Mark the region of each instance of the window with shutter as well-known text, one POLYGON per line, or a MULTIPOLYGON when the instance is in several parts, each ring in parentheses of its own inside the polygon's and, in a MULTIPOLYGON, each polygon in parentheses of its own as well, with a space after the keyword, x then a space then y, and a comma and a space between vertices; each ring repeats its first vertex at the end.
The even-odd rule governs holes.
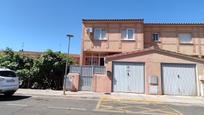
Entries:
POLYGON ((191 43, 192 41, 192 39, 191 34, 187 33, 182 33, 178 34, 178 35, 180 43, 191 43))
POLYGON ((94 39, 97 40, 106 40, 106 30, 103 28, 95 28, 94 31, 94 39))
POLYGON ((121 35, 123 40, 134 40, 135 38, 134 37, 135 29, 133 28, 126 28, 128 29, 123 29, 121 35))
POLYGON ((153 33, 152 36, 152 38, 154 42, 158 42, 159 40, 159 33, 153 33))
POLYGON ((126 29, 123 29, 121 35, 122 39, 126 39, 126 29))

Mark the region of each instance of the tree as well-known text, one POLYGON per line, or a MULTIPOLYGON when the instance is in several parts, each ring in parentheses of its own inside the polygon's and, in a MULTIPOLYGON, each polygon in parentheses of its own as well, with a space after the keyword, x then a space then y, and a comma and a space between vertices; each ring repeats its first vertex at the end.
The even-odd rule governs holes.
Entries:
MULTIPOLYGON (((40 59, 39 57, 40 64, 41 62, 40 69, 39 68, 40 72, 39 71, 40 78, 44 79, 43 80, 43 85, 42 83, 43 88, 45 88, 49 87, 53 89, 62 89, 63 79, 65 67, 67 57, 59 52, 54 52, 50 49, 46 51, 45 54, 41 55, 40 59)), ((68 58, 69 61, 72 65, 74 62, 75 61, 71 58, 68 58)))
POLYGON ((22 87, 30 87, 31 85, 31 77, 35 77, 33 75, 33 71, 31 71, 31 70, 33 66, 33 59, 30 57, 23 55, 15 54, 13 50, 9 48, 7 48, 2 52, 4 52, 0 57, 0 67, 3 67, 8 68, 12 70, 16 71, 16 72, 20 78, 22 81, 23 79, 22 87))
POLYGON ((45 89, 49 88, 54 89, 62 89, 63 79, 66 62, 67 59, 70 64, 76 63, 72 57, 68 57, 63 54, 59 52, 53 52, 52 50, 48 50, 38 58, 34 59, 28 56, 17 54, 11 49, 7 47, 4 51, 4 53, 0 55, 0 67, 3 67, 11 69, 15 71, 21 79, 23 81, 21 87, 26 88, 38 88, 45 89))

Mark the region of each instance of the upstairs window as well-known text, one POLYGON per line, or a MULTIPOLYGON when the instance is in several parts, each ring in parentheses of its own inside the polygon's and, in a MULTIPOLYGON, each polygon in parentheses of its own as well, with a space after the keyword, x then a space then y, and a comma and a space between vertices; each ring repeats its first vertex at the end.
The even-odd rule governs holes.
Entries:
POLYGON ((106 36, 106 30, 103 28, 95 28, 94 31, 94 39, 97 40, 106 40, 107 39, 106 36))
POLYGON ((121 35, 122 33, 122 39, 125 40, 134 40, 135 38, 134 37, 135 29, 133 28, 129 28, 122 30, 122 31, 121 35))
POLYGON ((191 43, 192 42, 192 38, 191 34, 185 33, 180 33, 182 34, 178 34, 179 39, 180 43, 191 43))
POLYGON ((152 35, 152 39, 154 42, 158 42, 160 39, 159 37, 159 33, 153 33, 152 35))

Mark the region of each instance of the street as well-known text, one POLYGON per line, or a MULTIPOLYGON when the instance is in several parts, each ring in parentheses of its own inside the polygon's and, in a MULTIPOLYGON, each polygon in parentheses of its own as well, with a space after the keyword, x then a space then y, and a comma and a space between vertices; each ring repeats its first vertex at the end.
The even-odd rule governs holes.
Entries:
POLYGON ((161 115, 165 114, 174 115, 193 115, 191 114, 198 115, 203 115, 204 110, 203 106, 180 105, 165 104, 163 103, 142 101, 120 100, 111 99, 103 97, 102 97, 98 99, 74 98, 65 97, 53 96, 36 96, 38 95, 32 96, 27 96, 21 95, 17 94, 19 95, 13 95, 15 96, 9 98, 2 95, 0 95, 0 115, 55 115, 97 115, 103 115, 136 114, 140 115, 142 114, 161 115))

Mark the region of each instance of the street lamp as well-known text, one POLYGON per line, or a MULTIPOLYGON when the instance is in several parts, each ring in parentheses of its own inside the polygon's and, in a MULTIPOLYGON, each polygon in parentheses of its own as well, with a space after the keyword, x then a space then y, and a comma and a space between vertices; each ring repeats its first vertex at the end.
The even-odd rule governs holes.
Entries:
MULTIPOLYGON (((68 59, 66 59, 66 64, 65 71, 64 78, 63 82, 64 80, 63 89, 63 93, 65 96, 66 86, 66 79, 67 75, 68 63, 68 59)), ((70 39, 75 36, 72 36, 74 35, 69 34, 65 35, 68 37, 68 57, 69 59, 69 55, 70 43, 71 42, 70 39)))

